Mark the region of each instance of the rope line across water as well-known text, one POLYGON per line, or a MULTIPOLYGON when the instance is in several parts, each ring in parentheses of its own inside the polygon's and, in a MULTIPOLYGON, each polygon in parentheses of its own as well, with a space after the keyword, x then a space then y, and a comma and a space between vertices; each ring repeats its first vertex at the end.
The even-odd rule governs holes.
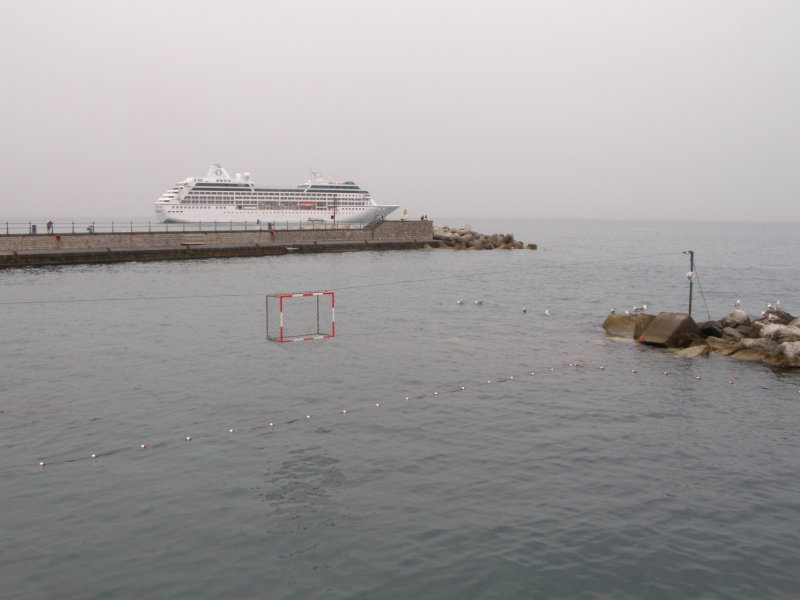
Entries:
MULTIPOLYGON (((174 438, 155 442, 143 441, 136 445, 125 446, 109 450, 90 452, 84 455, 52 460, 42 457, 37 458, 36 462, 40 468, 53 465, 73 463, 88 460, 94 460, 125 452, 149 450, 165 448, 179 444, 206 439, 219 438, 239 433, 281 429, 286 426, 318 419, 326 415, 305 414, 300 416, 279 422, 274 420, 257 425, 238 428, 232 426, 223 431, 190 434, 180 438, 174 438)), ((399 398, 386 402, 371 402, 368 407, 379 408, 393 404, 402 406, 413 401, 435 398, 448 394, 453 394, 480 387, 518 381, 544 374, 552 374, 565 371, 563 367, 551 367, 541 370, 530 370, 523 374, 484 380, 465 385, 399 398)), ((596 365, 580 362, 570 362, 566 368, 570 370, 591 370, 598 373, 613 374, 618 373, 602 365, 596 365)), ((367 408, 367 405, 355 409, 343 408, 326 416, 347 415, 367 408)), ((638 370, 632 369, 625 372, 629 375, 638 375, 638 370)), ((727 381, 727 385, 736 385, 735 377, 727 381)), ((670 376, 674 374, 664 370, 663 376, 670 376)), ((693 378, 699 382, 704 379, 698 375, 693 378)), ((768 389, 767 385, 760 389, 768 389)))

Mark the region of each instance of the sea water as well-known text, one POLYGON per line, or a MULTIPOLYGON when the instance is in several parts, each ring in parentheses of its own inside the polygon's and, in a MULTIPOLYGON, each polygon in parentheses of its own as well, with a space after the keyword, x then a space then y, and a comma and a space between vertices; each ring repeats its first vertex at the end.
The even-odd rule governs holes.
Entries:
POLYGON ((441 223, 472 226, 483 233, 510 232, 540 249, 490 252, 438 250, 351 253, 26 269, 0 271, 0 331, 3 353, 0 387, 0 532, 0 597, 7 599, 48 598, 432 598, 795 598, 800 592, 800 482, 800 374, 718 356, 689 359, 606 335, 599 325, 610 310, 648 304, 648 312, 687 310, 689 250, 696 252, 693 316, 699 321, 728 314, 737 299, 754 318, 771 302, 800 315, 796 224, 493 221, 450 218, 441 223), (336 293, 336 338, 281 345, 265 341, 265 294, 324 290, 336 293))

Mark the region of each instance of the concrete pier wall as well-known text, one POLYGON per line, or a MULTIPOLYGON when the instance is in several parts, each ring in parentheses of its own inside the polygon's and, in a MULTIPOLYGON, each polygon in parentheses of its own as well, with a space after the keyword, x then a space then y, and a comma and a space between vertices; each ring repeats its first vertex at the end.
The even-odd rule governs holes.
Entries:
POLYGON ((99 233, 0 235, 0 268, 39 265, 115 262, 134 260, 158 260, 244 256, 292 253, 403 249, 417 248, 427 244, 438 244, 433 239, 433 223, 429 221, 386 221, 371 229, 316 229, 269 231, 170 232, 99 233))
POLYGON ((378 241, 433 240, 433 221, 386 221, 371 229, 314 229, 269 231, 167 232, 150 233, 144 232, 109 233, 40 234, 22 234, 0 235, 0 252, 9 252, 75 250, 180 247, 185 244, 196 245, 206 245, 243 246, 274 243, 287 244, 307 242, 378 241))

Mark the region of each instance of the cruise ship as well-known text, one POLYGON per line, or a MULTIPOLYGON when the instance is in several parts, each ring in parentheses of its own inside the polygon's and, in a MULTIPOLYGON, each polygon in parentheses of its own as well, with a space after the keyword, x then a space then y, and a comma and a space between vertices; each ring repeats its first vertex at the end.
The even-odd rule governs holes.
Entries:
POLYGON ((220 164, 211 164, 205 178, 190 177, 170 188, 155 203, 156 216, 165 222, 259 222, 265 226, 275 223, 369 223, 382 219, 398 208, 398 205, 377 205, 366 190, 362 190, 353 181, 337 181, 323 177, 312 171, 312 179, 294 188, 259 187, 252 181, 249 173, 237 174, 233 179, 220 164))

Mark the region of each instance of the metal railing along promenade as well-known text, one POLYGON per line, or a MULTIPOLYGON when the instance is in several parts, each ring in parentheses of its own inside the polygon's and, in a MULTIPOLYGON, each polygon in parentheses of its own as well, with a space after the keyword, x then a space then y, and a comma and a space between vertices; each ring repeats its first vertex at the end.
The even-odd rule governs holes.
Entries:
POLYGON ((144 221, 32 221, 3 222, 0 235, 25 235, 54 234, 58 235, 96 233, 140 233, 185 232, 245 231, 316 230, 329 230, 368 229, 374 227, 378 222, 338 224, 334 222, 316 221, 294 222, 288 221, 272 222, 246 221, 242 222, 230 221, 175 223, 144 221))

